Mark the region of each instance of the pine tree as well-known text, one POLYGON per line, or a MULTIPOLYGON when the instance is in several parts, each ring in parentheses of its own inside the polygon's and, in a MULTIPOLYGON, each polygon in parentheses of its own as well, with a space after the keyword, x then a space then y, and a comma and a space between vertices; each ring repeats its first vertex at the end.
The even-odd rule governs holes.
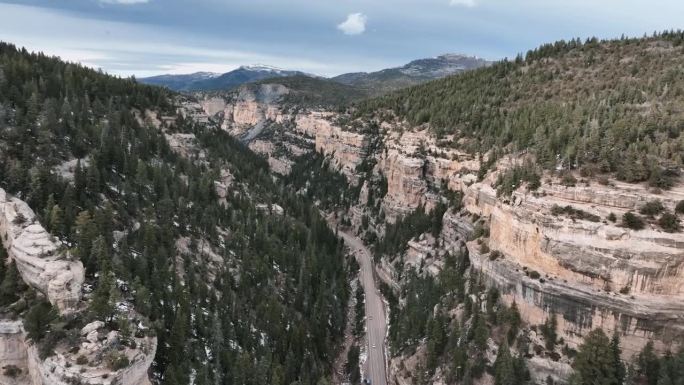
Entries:
POLYGON ((3 282, 5 275, 7 271, 7 252, 4 246, 1 235, 0 238, 0 283, 3 282))
POLYGON ((54 204, 50 213, 49 225, 50 231, 53 235, 58 236, 62 236, 64 233, 64 223, 63 212, 59 205, 54 204))
POLYGON ((614 360, 614 354, 612 349, 610 340, 601 329, 595 329, 588 334, 579 348, 574 363, 575 374, 571 382, 575 385, 592 385, 596 384, 609 385, 619 385, 614 360))
POLYGON ((27 333, 27 337, 32 341, 37 342, 43 339, 46 335, 50 327, 50 323, 58 317, 57 313, 53 308, 50 303, 43 299, 37 302, 29 309, 24 318, 23 323, 25 329, 27 333))
POLYGON ((97 261, 99 274, 98 284, 94 292, 90 306, 91 311, 99 318, 108 321, 114 313, 115 307, 114 298, 117 290, 115 277, 111 267, 111 260, 105 238, 100 235, 93 243, 89 260, 90 262, 97 261))
POLYGON ((507 339, 509 344, 513 342, 517 335, 522 321, 521 316, 518 309, 516 301, 513 301, 509 310, 508 311, 507 324, 508 322, 509 327, 507 335, 507 339))
POLYGON ((622 385, 624 382, 626 374, 626 370, 624 365, 621 359, 621 355, 620 340, 619 335, 617 331, 615 331, 611 339, 611 347, 613 360, 613 364, 615 368, 616 377, 618 385, 622 385))
POLYGON ((43 214, 43 222, 48 231, 51 231, 50 225, 51 217, 51 213, 53 208, 55 204, 54 194, 50 194, 48 197, 48 200, 45 206, 45 208, 43 214))
POLYGON ((495 385, 515 385, 516 381, 513 364, 513 360, 510 354, 508 343, 504 341, 504 343, 500 346, 494 366, 494 371, 495 385))
POLYGON ((660 368, 660 362, 655 352, 653 342, 649 341, 644 347, 637 357, 637 365, 639 374, 646 378, 648 385, 657 385, 660 368))
POLYGON ((551 313, 551 314, 547 319, 542 327, 542 331, 545 338, 545 343, 546 349, 550 350, 554 350, 557 340, 557 318, 555 313, 551 313))
POLYGON ((213 339, 212 353, 214 380, 214 385, 221 385, 223 377, 223 371, 221 361, 221 353, 223 350, 223 334, 222 325, 219 317, 218 312, 215 312, 212 321, 212 329, 213 331, 211 335, 213 339))
POLYGON ((0 284, 0 304, 6 305, 14 302, 18 299, 18 295, 26 289, 26 286, 18 270, 14 261, 11 261, 6 270, 4 278, 0 284))
POLYGON ((92 272, 97 262, 97 259, 91 260, 91 249, 96 235, 94 226, 92 224, 92 219, 88 211, 81 211, 76 218, 73 232, 76 234, 76 241, 77 247, 73 250, 74 255, 82 261, 88 272, 92 272))

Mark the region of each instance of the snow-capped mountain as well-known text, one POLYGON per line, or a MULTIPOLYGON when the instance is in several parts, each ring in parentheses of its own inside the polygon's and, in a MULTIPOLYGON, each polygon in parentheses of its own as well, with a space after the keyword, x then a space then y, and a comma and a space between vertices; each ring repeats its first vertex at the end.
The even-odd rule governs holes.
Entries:
POLYGON ((432 58, 418 59, 400 67, 391 68, 369 73, 365 72, 351 73, 340 75, 330 79, 340 83, 367 89, 373 94, 379 94, 393 90, 460 73, 469 70, 489 65, 491 62, 477 57, 458 54, 445 54, 432 58))
MULTIPOLYGON (((330 78, 328 80, 357 88, 371 95, 378 95, 393 90, 406 87, 488 65, 491 63, 478 57, 456 54, 445 54, 438 57, 415 60, 401 67, 391 68, 369 73, 365 72, 349 73, 330 78)), ((320 78, 316 75, 260 64, 242 66, 232 71, 222 74, 207 72, 201 72, 185 75, 162 75, 138 79, 143 83, 164 86, 176 91, 202 91, 231 90, 243 84, 274 78, 292 77, 297 75, 315 78, 320 78)))
POLYGON ((162 75, 138 79, 141 83, 163 86, 176 91, 200 91, 223 90, 229 90, 246 83, 257 81, 269 78, 282 77, 298 75, 309 75, 299 71, 292 71, 265 65, 258 64, 252 65, 242 66, 232 71, 221 74, 217 74, 208 72, 201 72, 184 75, 162 75))

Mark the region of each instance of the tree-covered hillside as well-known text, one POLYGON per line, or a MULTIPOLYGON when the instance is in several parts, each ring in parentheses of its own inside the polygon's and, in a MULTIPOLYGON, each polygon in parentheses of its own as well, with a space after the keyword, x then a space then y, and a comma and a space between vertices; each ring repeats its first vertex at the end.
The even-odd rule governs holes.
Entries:
POLYGON ((74 332, 95 318, 106 322, 109 330, 118 330, 125 340, 129 326, 119 313, 122 306, 133 306, 144 318, 159 342, 152 375, 164 384, 252 384, 316 384, 330 374, 331 364, 344 328, 349 274, 341 244, 313 206, 270 177, 267 163, 217 128, 200 125, 176 115, 174 95, 163 89, 137 84, 134 80, 117 78, 0 42, 0 186, 30 204, 44 226, 74 258, 79 258, 86 268, 86 293, 82 310, 72 317, 47 317, 50 306, 29 294, 7 308, 31 325, 43 355, 51 355, 55 347, 73 343, 74 332), (176 133, 194 134, 194 156, 182 156, 170 148, 167 138, 176 133), (223 203, 214 185, 226 171, 233 176, 223 203), (277 204, 284 209, 281 217, 262 207, 277 204), (163 115, 165 124, 158 128, 156 120, 163 115))
POLYGON ((457 133, 455 144, 473 152, 485 152, 494 147, 507 150, 532 150, 541 164, 548 168, 579 168, 587 173, 610 172, 622 180, 633 182, 648 180, 657 187, 667 187, 676 171, 684 162, 684 31, 661 33, 647 38, 600 41, 596 39, 563 41, 542 46, 512 61, 502 61, 494 65, 396 92, 381 98, 359 103, 354 110, 356 116, 386 116, 387 110, 414 125, 428 123, 435 134, 457 133))

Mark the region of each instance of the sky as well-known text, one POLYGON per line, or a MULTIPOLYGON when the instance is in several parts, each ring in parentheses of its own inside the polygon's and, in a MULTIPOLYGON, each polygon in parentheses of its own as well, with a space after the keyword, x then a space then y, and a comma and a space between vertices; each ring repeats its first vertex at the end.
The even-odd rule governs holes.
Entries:
POLYGON ((188 0, 40 0, 8 1, 0 0, 0 40, 97 68, 116 75, 141 77, 167 73, 178 74, 201 71, 226 72, 243 65, 262 64, 328 76, 349 72, 370 71, 403 65, 411 60, 448 53, 462 53, 495 60, 516 55, 547 42, 571 38, 637 36, 663 30, 683 28, 684 1, 680 0, 188 0))

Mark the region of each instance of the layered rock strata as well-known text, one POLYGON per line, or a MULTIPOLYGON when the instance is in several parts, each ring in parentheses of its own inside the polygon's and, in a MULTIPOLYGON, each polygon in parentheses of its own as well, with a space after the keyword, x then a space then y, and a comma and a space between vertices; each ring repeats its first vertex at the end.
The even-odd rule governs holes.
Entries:
MULTIPOLYGON (((478 242, 468 242, 472 263, 483 272, 490 282, 501 288, 508 302, 516 301, 525 320, 532 324, 541 324, 552 313, 559 314, 559 333, 570 346, 576 347, 587 332, 600 327, 609 334, 615 331, 621 334, 623 352, 626 358, 639 351, 648 341, 653 340, 659 352, 678 348, 684 340, 684 233, 665 233, 653 226, 639 232, 621 227, 604 219, 611 213, 619 217, 628 210, 635 209, 654 197, 645 190, 595 185, 584 187, 544 186, 536 193, 515 192, 508 204, 497 198, 495 191, 484 182, 466 189, 465 205, 468 211, 489 219, 489 249, 501 252, 503 257, 495 260, 480 254, 478 242), (602 218, 597 222, 551 215, 553 205, 562 206, 569 205, 602 218)), ((683 193, 678 188, 658 197, 671 209, 683 193)))

